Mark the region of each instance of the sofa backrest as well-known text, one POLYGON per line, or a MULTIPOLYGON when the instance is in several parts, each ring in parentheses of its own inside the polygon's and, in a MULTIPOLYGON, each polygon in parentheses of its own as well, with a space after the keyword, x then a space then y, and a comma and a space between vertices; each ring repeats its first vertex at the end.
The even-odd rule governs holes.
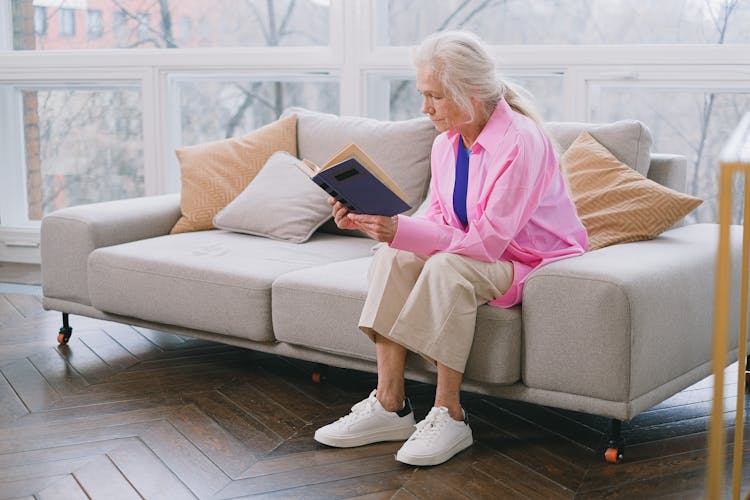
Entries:
MULTIPOLYGON (((431 146, 438 132, 426 117, 402 121, 385 121, 368 118, 337 115, 312 111, 304 108, 294 107, 286 110, 282 116, 298 114, 297 139, 298 155, 319 164, 325 163, 333 154, 350 142, 356 143, 377 163, 388 172, 409 197, 413 208, 407 214, 414 213, 426 197, 429 187, 431 146)), ((546 122, 545 128, 560 155, 569 147, 582 131, 588 132, 622 162, 655 181, 672 189, 684 192, 686 181, 686 161, 684 157, 673 155, 651 155, 652 136, 648 128, 638 120, 623 120, 606 124, 571 122, 546 122)), ((351 234, 356 232, 339 230, 330 222, 323 225, 320 230, 324 232, 351 234)))
POLYGON ((560 155, 574 142, 581 132, 586 131, 598 142, 611 152, 617 159, 634 169, 644 176, 648 175, 652 142, 652 136, 648 128, 641 121, 631 120, 624 120, 606 124, 598 124, 574 122, 549 122, 545 124, 545 129, 553 140, 560 155))
POLYGON ((419 118, 401 121, 385 121, 362 117, 344 116, 315 112, 301 108, 288 108, 283 115, 297 113, 297 138, 298 156, 320 165, 324 163, 345 145, 354 142, 382 168, 391 176, 398 186, 406 193, 413 208, 407 214, 414 212, 426 195, 429 188, 431 146, 438 132, 427 118, 419 118))

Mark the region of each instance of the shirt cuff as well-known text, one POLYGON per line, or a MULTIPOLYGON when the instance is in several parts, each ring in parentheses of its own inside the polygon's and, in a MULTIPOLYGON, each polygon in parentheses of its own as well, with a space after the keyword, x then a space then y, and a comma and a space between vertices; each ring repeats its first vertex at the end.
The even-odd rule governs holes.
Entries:
POLYGON ((409 251, 415 254, 429 256, 437 251, 438 231, 436 230, 435 223, 427 219, 398 215, 398 221, 397 230, 394 238, 389 245, 396 249, 409 251))

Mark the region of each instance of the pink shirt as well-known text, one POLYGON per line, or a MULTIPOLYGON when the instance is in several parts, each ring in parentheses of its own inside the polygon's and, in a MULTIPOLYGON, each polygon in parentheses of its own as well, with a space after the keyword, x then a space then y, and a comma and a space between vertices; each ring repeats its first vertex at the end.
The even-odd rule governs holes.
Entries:
POLYGON ((430 206, 424 215, 417 217, 399 216, 396 234, 390 246, 426 256, 441 252, 449 252, 488 262, 501 260, 510 261, 515 269, 513 283, 506 293, 490 302, 493 306, 510 307, 521 302, 523 285, 528 274, 535 269, 550 262, 584 253, 587 248, 587 235, 567 191, 552 144, 534 121, 513 111, 502 98, 473 146, 470 158, 467 194, 467 218, 469 223, 465 231, 455 214, 452 204, 457 149, 460 136, 456 131, 443 132, 435 140, 432 148, 431 167, 430 206))

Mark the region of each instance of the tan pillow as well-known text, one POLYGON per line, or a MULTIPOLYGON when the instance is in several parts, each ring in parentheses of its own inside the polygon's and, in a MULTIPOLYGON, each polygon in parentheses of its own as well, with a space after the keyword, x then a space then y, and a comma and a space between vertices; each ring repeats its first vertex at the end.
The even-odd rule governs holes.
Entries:
POLYGON ((186 147, 176 150, 181 170, 181 217, 172 229, 171 234, 194 231, 212 229, 212 219, 219 211, 240 194, 261 169, 271 155, 277 151, 285 151, 296 156, 296 115, 290 115, 256 130, 242 137, 222 140, 186 147))
POLYGON ((652 239, 671 226, 701 204, 702 200, 670 189, 648 179, 618 160, 587 132, 582 132, 560 159, 566 181, 578 214, 588 233, 589 241, 589 251, 618 243, 652 239))

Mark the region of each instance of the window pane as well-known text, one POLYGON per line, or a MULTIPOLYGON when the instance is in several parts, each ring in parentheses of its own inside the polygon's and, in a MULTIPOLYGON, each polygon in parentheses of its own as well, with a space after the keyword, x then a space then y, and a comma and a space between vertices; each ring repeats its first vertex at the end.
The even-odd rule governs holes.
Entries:
POLYGON ((62 37, 71 37, 75 36, 76 32, 76 11, 72 9, 64 8, 59 10, 59 35, 62 37))
MULTIPOLYGON (((379 92, 383 86, 388 86, 388 107, 390 114, 378 113, 382 106, 371 98, 370 115, 382 119, 403 120, 420 116, 421 98, 416 89, 415 79, 409 79, 379 75, 370 75, 370 87, 373 92, 379 92)), ((519 87, 526 92, 535 105, 540 116, 546 121, 561 120, 564 112, 562 105, 563 101, 563 79, 561 73, 528 75, 509 74, 503 78, 519 87)))
POLYGON ((47 16, 45 7, 34 7, 34 31, 37 36, 42 36, 46 35, 47 27, 47 16))
MULTIPOLYGON (((337 76, 310 76, 306 75, 288 76, 283 81, 273 77, 265 78, 256 77, 247 79, 216 76, 209 77, 181 76, 172 77, 177 96, 177 103, 180 119, 178 135, 173 138, 172 148, 240 136, 276 120, 286 107, 297 106, 323 112, 337 113, 339 108, 339 88, 337 76)), ((178 164, 174 158, 169 166, 168 191, 179 191, 180 177, 178 164)))
MULTIPOLYGON (((743 114, 750 106, 750 93, 705 89, 645 88, 621 86, 594 87, 595 98, 591 100, 595 106, 591 121, 608 122, 620 119, 639 119, 649 127, 655 140, 651 151, 684 155, 688 160, 687 192, 703 199, 704 203, 687 217, 692 222, 717 222, 717 196, 718 160, 721 150, 743 114)), ((734 223, 741 223, 742 217, 739 185, 734 206, 734 223)))
POLYGON ((181 145, 191 145, 224 138, 240 136, 277 119, 286 107, 299 106, 318 111, 338 113, 339 92, 337 79, 332 77, 301 77, 281 81, 274 79, 222 79, 218 77, 207 79, 202 79, 183 77, 175 78, 179 95, 179 106, 181 121, 181 145))
POLYGON ((750 43, 750 0, 662 0, 651 2, 636 0, 516 0, 498 1, 476 0, 378 0, 377 15, 381 17, 377 39, 379 45, 413 45, 432 32, 445 29, 470 29, 489 42, 499 44, 626 44, 649 43, 750 43))
POLYGON ((209 2, 187 1, 123 0, 13 0, 14 48, 34 50, 91 48, 218 47, 245 46, 294 46, 327 45, 329 37, 329 9, 327 0, 216 0, 209 2))
POLYGON ((88 13, 87 18, 88 34, 89 38, 100 38, 103 33, 103 15, 102 11, 98 10, 89 10, 88 13))
POLYGON ((18 91, 23 104, 24 135, 30 220, 39 220, 44 215, 60 208, 87 203, 142 196, 144 192, 142 123, 140 90, 128 87, 102 88, 23 88, 18 91))

